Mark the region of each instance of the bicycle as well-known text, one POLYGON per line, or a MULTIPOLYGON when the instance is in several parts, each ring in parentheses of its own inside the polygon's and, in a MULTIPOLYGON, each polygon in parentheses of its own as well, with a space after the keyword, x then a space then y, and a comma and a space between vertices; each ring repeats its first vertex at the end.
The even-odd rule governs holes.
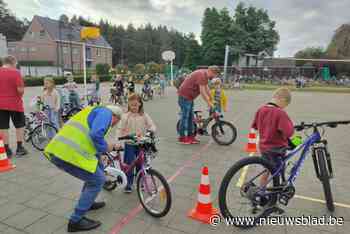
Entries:
POLYGON ((77 107, 79 106, 75 106, 71 103, 64 103, 63 106, 61 113, 61 118, 63 122, 64 123, 65 123, 73 116, 79 112, 83 109, 83 106, 77 107))
POLYGON ((309 129, 313 129, 312 135, 304 134, 308 137, 303 142, 294 148, 272 152, 281 157, 281 163, 275 165, 261 157, 251 157, 242 159, 235 163, 226 173, 221 183, 219 191, 219 204, 220 210, 224 218, 243 217, 250 217, 251 219, 245 221, 232 219, 235 226, 242 227, 251 227, 256 225, 260 219, 266 217, 275 212, 281 213, 285 212, 277 206, 277 202, 286 207, 295 194, 295 188, 294 183, 302 167, 308 153, 311 149, 315 172, 317 177, 322 182, 327 207, 329 211, 333 212, 335 208, 329 180, 334 177, 330 154, 327 147, 328 143, 323 137, 325 131, 324 126, 334 128, 343 124, 350 124, 350 121, 336 121, 332 122, 327 122, 306 124, 302 122, 301 125, 295 126, 296 131, 301 131, 309 129), (302 153, 295 163, 288 161, 299 152, 302 153), (259 176, 268 175, 268 179, 263 180, 259 181, 259 176), (290 176, 286 179, 285 175, 288 169, 290 176), (237 191, 228 191, 232 188, 237 191), (323 128, 320 134, 319 128, 323 128), (244 210, 247 213, 240 213, 244 210), (243 202, 239 203, 240 199, 243 202), (234 178, 237 174, 238 177, 234 178))
POLYGON ((140 150, 138 155, 134 161, 129 165, 124 163, 121 158, 120 150, 102 155, 102 162, 107 179, 107 181, 103 187, 106 191, 111 191, 117 188, 120 189, 124 189, 127 184, 127 178, 126 174, 138 167, 141 169, 139 171, 136 176, 137 193, 141 204, 147 213, 154 217, 163 217, 168 213, 171 207, 172 199, 169 185, 165 178, 156 170, 152 168, 151 161, 156 157, 157 151, 155 144, 155 138, 153 133, 147 132, 146 136, 142 138, 139 138, 135 136, 128 136, 119 138, 119 140, 130 140, 134 144, 138 146, 140 150), (164 206, 160 205, 160 208, 155 208, 158 204, 156 203, 161 203, 165 201, 164 206), (155 198, 159 195, 158 199, 155 198))
MULTIPOLYGON (((202 111, 194 111, 194 118, 193 122, 194 130, 195 134, 209 136, 208 129, 210 122, 215 121, 214 125, 212 125, 211 130, 211 135, 217 144, 222 145, 226 145, 226 146, 231 144, 236 140, 237 136, 237 130, 235 126, 231 123, 223 120, 223 115, 216 111, 209 110, 209 115, 205 120, 202 116, 202 111), (225 136, 229 136, 227 140, 224 140, 225 136)), ((178 134, 180 131, 180 124, 181 118, 177 123, 176 127, 178 134)))
POLYGON ((123 98, 124 100, 122 93, 115 88, 111 88, 110 91, 111 94, 110 99, 109 101, 114 104, 123 105, 123 98))
POLYGON ((148 100, 152 100, 154 95, 154 92, 150 84, 147 88, 145 85, 142 89, 142 91, 141 96, 143 101, 147 102, 148 100))
POLYGON ((25 117, 24 140, 27 142, 31 141, 31 143, 33 147, 41 151, 43 151, 46 146, 58 131, 56 127, 52 124, 49 121, 48 117, 45 112, 46 110, 50 110, 48 106, 43 106, 41 111, 34 112, 30 112, 30 114, 25 116, 25 117))

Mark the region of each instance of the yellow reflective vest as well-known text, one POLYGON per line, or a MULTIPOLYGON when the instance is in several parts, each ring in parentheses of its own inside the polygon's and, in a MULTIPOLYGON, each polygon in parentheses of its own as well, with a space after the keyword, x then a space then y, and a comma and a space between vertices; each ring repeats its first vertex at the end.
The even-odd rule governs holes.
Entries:
POLYGON ((56 135, 49 143, 44 150, 44 154, 50 161, 51 157, 51 154, 60 159, 68 163, 91 173, 95 173, 97 167, 98 161, 96 157, 97 151, 89 135, 90 129, 88 123, 88 117, 91 112, 95 107, 90 106, 85 108, 81 111, 75 115, 63 126, 56 135))

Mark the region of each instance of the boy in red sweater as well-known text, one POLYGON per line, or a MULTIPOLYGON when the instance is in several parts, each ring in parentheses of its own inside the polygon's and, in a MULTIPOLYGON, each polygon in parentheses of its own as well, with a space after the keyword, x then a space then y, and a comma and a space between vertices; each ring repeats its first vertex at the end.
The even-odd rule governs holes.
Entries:
MULTIPOLYGON (((255 115, 255 118, 252 125, 252 128, 258 130, 259 135, 260 139, 259 144, 259 148, 263 158, 273 163, 274 167, 278 166, 282 158, 285 154, 288 147, 288 142, 289 138, 293 136, 294 130, 294 126, 288 115, 284 110, 291 102, 291 93, 289 89, 284 87, 281 87, 274 92, 271 102, 268 103, 259 108, 259 109, 255 115)), ((266 184, 269 174, 264 174, 261 179, 261 184, 266 184)))

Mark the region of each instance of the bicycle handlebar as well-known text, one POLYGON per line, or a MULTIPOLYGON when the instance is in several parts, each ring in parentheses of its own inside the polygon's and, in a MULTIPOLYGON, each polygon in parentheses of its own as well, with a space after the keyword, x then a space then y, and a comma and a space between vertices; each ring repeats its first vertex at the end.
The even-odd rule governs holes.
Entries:
POLYGON ((155 136, 153 132, 151 131, 147 131, 145 135, 146 136, 144 136, 140 139, 135 135, 128 135, 123 137, 119 137, 118 140, 131 140, 135 142, 144 142, 148 140, 154 140, 155 136))
POLYGON ((333 121, 323 122, 317 123, 317 122, 309 124, 306 124, 303 122, 302 121, 300 125, 295 125, 294 127, 296 131, 301 131, 305 129, 311 128, 315 128, 323 126, 326 126, 331 128, 335 128, 339 125, 345 125, 350 124, 350 121, 348 120, 346 121, 333 121))

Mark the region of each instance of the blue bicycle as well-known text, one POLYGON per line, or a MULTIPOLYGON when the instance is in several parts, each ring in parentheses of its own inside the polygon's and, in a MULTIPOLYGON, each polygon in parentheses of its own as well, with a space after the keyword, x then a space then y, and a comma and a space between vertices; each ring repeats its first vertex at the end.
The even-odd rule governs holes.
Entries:
POLYGON ((279 208, 278 204, 286 206, 290 200, 295 194, 295 181, 309 152, 311 151, 315 171, 317 178, 322 182, 327 207, 329 211, 334 212, 334 206, 330 183, 330 179, 333 178, 333 171, 330 154, 327 147, 327 140, 323 138, 325 131, 325 127, 335 128, 339 125, 350 124, 350 121, 336 121, 328 122, 307 124, 302 123, 294 128, 297 131, 312 129, 311 135, 305 130, 306 139, 298 145, 293 145, 289 148, 280 148, 268 153, 267 157, 271 156, 268 161, 265 154, 263 157, 248 157, 238 161, 227 172, 222 181, 219 191, 219 204, 220 210, 224 218, 230 218, 235 226, 244 228, 255 226, 260 220, 274 213, 284 213, 283 209, 279 208), (301 152, 300 156, 296 161, 292 162, 292 158, 299 153, 301 152), (249 217, 249 219, 241 219, 236 217, 249 217), (289 174, 288 178, 285 177, 289 174))

